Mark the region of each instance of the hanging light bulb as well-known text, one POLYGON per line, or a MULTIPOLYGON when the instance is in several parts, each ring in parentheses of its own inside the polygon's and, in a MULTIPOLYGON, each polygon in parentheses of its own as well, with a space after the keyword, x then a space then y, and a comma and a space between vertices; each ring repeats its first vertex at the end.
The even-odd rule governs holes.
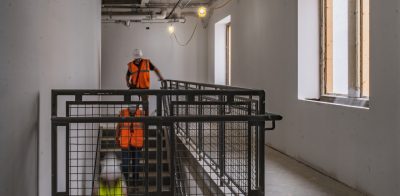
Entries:
POLYGON ((175 29, 173 25, 170 25, 168 28, 168 32, 171 34, 173 34, 175 31, 175 29))
POLYGON ((199 6, 197 13, 198 11, 198 15, 200 18, 204 18, 207 14, 207 8, 203 6, 201 6, 200 8, 199 6))

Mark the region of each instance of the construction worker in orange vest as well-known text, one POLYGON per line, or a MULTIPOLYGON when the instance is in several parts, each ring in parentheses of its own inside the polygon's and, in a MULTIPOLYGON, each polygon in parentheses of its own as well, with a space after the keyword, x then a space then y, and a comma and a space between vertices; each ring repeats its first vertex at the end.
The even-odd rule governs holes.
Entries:
MULTIPOLYGON (((124 122, 117 125, 116 140, 120 147, 122 151, 122 161, 121 168, 126 180, 128 181, 128 185, 133 184, 134 186, 137 181, 140 167, 139 166, 140 153, 142 148, 144 144, 144 128, 143 123, 139 122, 124 122), (130 178, 130 174, 132 174, 132 178, 130 178)), ((120 110, 120 117, 139 117, 144 116, 143 111, 140 107, 131 107, 120 110)))
POLYGON ((160 81, 164 80, 160 72, 149 59, 144 59, 142 50, 138 49, 135 49, 133 53, 134 60, 130 62, 127 64, 128 68, 128 70, 126 74, 126 81, 128 88, 133 89, 149 89, 150 87, 150 71, 154 71, 157 75, 158 76, 160 81))

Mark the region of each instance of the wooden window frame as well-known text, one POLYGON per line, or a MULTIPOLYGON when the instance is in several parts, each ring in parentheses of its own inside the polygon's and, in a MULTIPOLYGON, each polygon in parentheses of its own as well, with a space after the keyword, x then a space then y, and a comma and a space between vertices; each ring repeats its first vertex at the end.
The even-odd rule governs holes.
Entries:
POLYGON ((344 95, 333 93, 333 46, 333 32, 328 30, 333 28, 333 0, 320 0, 320 41, 321 45, 320 58, 321 65, 320 74, 320 88, 321 98, 328 97, 330 101, 332 97, 341 97, 339 98, 347 97, 353 99, 358 98, 365 99, 369 99, 369 0, 349 0, 349 34, 348 41, 349 39, 348 80, 348 94, 344 95))
POLYGON ((231 23, 227 23, 226 26, 226 62, 226 75, 225 80, 226 85, 231 85, 231 72, 232 56, 231 58, 232 50, 232 45, 231 47, 232 41, 231 37, 232 35, 232 28, 231 23))

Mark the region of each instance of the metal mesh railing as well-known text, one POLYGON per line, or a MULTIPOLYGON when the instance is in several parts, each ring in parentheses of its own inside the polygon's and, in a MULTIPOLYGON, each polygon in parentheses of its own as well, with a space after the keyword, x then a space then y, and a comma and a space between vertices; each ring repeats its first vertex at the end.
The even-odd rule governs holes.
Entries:
POLYGON ((235 88, 223 89, 213 89, 209 87, 195 87, 201 89, 189 89, 191 83, 179 82, 179 86, 185 86, 184 90, 176 87, 176 81, 166 81, 162 90, 52 90, 52 195, 99 195, 103 191, 112 191, 111 195, 157 195, 161 194, 174 195, 262 195, 264 190, 264 131, 265 121, 273 121, 282 119, 279 115, 264 114, 264 92, 260 91, 235 88), (122 148, 120 140, 121 126, 126 124, 139 125, 143 128, 143 147, 122 148), (143 116, 120 117, 121 110, 129 108, 133 111, 140 107, 144 112, 143 116), (147 96, 146 102, 139 99, 147 96))
MULTIPOLYGON (((225 193, 246 194, 252 189, 256 189, 258 185, 259 172, 258 163, 259 158, 258 151, 259 146, 258 133, 258 127, 249 125, 248 122, 218 122, 214 123, 200 122, 195 124, 179 123, 177 125, 178 134, 182 137, 182 140, 192 142, 197 148, 196 150, 199 156, 209 160, 208 162, 202 162, 203 167, 209 166, 216 168, 212 170, 219 176, 220 186, 225 185, 225 193)), ((181 101, 182 99, 176 96, 171 96, 169 100, 170 110, 170 115, 183 116, 213 115, 224 116, 246 115, 250 116, 260 114, 260 105, 261 95, 248 95, 244 94, 240 95, 232 94, 228 95, 206 96, 208 95, 199 96, 196 101, 189 102, 181 101)), ((194 90, 198 89, 203 90, 234 91, 248 90, 234 87, 211 85, 170 80, 164 83, 164 88, 174 90, 194 90)))

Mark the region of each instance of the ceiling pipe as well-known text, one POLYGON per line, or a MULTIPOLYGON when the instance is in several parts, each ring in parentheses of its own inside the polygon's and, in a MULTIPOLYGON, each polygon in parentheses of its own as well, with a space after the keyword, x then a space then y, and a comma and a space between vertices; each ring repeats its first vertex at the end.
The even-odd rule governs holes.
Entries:
POLYGON ((149 19, 131 20, 102 20, 102 23, 121 23, 127 26, 128 26, 128 23, 185 23, 186 21, 186 19, 184 18, 176 18, 174 19, 149 19))
POLYGON ((167 12, 168 11, 164 10, 159 14, 153 14, 135 15, 113 15, 111 14, 102 16, 102 20, 121 20, 126 21, 143 20, 159 20, 166 19, 167 12))
MULTIPOLYGON (((125 9, 139 8, 137 9, 143 8, 147 9, 152 8, 156 9, 167 8, 171 8, 177 4, 173 3, 175 4, 169 3, 149 3, 145 5, 147 6, 145 7, 140 7, 140 5, 126 4, 128 5, 114 4, 103 4, 102 7, 105 8, 127 8, 125 9)), ((206 3, 191 3, 187 5, 183 8, 196 8, 202 6, 207 6, 210 4, 206 3)))

